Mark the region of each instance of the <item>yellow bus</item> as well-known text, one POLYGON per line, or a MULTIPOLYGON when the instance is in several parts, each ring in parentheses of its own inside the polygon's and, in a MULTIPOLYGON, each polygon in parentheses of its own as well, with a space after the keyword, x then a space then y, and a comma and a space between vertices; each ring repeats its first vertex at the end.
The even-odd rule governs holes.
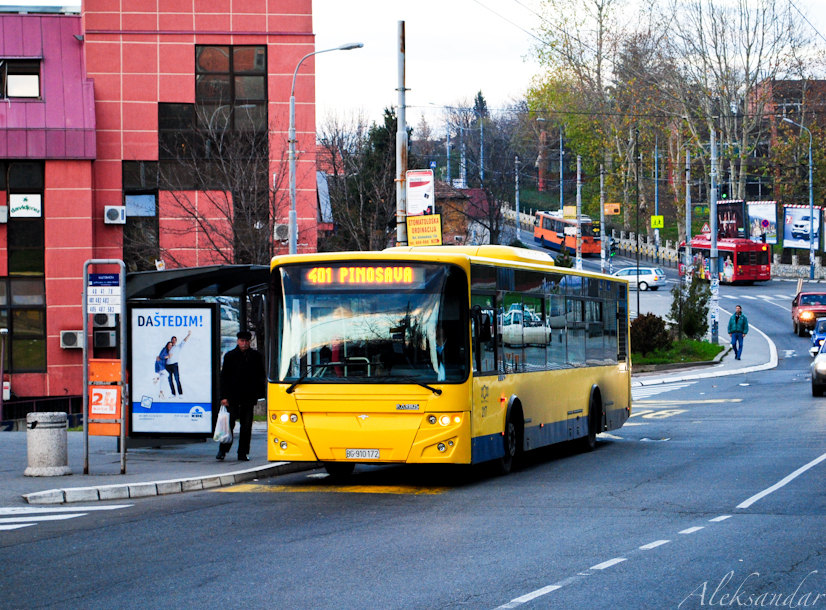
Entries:
POLYGON ((268 457, 270 461, 321 461, 331 475, 350 475, 356 463, 397 463, 464 464, 491 462, 505 474, 522 452, 560 442, 579 439, 585 449, 594 448, 597 433, 621 427, 631 412, 627 282, 608 276, 555 267, 549 255, 524 249, 489 246, 403 247, 381 251, 282 256, 272 261, 268 301, 269 328, 268 457))

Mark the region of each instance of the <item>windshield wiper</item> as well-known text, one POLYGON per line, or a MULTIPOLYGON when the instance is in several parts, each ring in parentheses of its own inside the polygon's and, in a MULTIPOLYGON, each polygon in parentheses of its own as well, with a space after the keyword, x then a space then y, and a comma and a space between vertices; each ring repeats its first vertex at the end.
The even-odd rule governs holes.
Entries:
POLYGON ((295 388, 309 377, 312 371, 312 368, 307 368, 307 370, 294 382, 286 389, 286 393, 290 394, 294 392, 295 388))
POLYGON ((410 376, 400 377, 399 380, 417 384, 418 385, 433 392, 434 394, 438 395, 442 395, 442 390, 431 386, 410 376))

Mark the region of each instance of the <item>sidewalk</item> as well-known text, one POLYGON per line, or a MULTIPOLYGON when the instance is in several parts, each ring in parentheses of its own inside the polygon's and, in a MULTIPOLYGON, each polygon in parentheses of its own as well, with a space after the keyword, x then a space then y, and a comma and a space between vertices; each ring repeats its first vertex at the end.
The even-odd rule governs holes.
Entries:
POLYGON ((317 467, 315 463, 268 462, 266 458, 266 422, 254 422, 249 463, 235 460, 235 444, 223 462, 216 461, 217 443, 212 441, 129 449, 126 458, 126 474, 120 475, 120 457, 115 437, 89 437, 89 475, 83 475, 83 432, 68 432, 68 460, 72 475, 52 477, 27 477, 23 475, 28 463, 26 431, 0 432, 0 506, 30 504, 57 504, 106 500, 119 500, 212 488, 317 467))
MULTIPOLYGON (((120 456, 115 439, 110 437, 89 437, 89 475, 83 475, 83 436, 81 432, 68 432, 68 456, 73 475, 58 477, 26 477, 22 475, 28 464, 26 431, 0 433, 0 507, 26 504, 56 504, 128 499, 212 488, 319 467, 316 463, 267 462, 266 457, 266 422, 254 422, 249 462, 237 462, 233 450, 222 463, 216 460, 217 444, 212 441, 131 449, 127 452, 126 475, 120 475, 120 456)), ((752 327, 745 341, 742 360, 736 361, 728 345, 726 329, 730 313, 720 309, 720 339, 726 348, 716 364, 664 371, 633 374, 632 386, 637 387, 765 370, 777 366, 776 345, 758 328, 752 327)), ((670 294, 641 294, 640 311, 665 315, 663 297, 670 294)))

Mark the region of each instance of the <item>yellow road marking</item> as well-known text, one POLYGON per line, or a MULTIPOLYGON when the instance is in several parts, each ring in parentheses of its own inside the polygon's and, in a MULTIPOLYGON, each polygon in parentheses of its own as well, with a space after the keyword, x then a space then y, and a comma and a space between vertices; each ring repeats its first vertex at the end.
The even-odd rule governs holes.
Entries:
POLYGON ((281 493, 313 492, 318 493, 356 493, 410 495, 434 495, 446 492, 450 488, 436 487, 397 486, 363 485, 273 485, 250 484, 241 484, 214 490, 219 492, 240 493, 251 493, 258 492, 281 493))

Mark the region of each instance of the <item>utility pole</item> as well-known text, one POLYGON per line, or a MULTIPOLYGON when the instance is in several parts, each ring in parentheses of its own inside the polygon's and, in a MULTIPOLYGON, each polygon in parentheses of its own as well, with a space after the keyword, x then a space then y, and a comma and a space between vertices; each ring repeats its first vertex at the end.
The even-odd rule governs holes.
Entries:
POLYGON ((577 179, 576 202, 576 264, 575 268, 578 270, 582 270, 582 242, 581 219, 581 189, 582 185, 581 176, 581 156, 577 155, 577 179))
POLYGON ((559 172, 559 209, 562 213, 564 209, 564 181, 563 164, 564 160, 563 137, 562 127, 560 124, 560 137, 559 141, 560 145, 559 160, 560 165, 559 172))
POLYGON ((406 199, 406 180, 408 139, 406 126, 405 107, 405 21, 398 21, 398 99, 396 145, 396 192, 397 198, 396 215, 397 245, 402 246, 407 244, 406 217, 407 204, 406 199))
POLYGON ((711 327, 711 344, 718 344, 719 289, 718 258, 718 230, 717 207, 717 164, 716 129, 712 128, 711 133, 711 171, 710 212, 711 243, 710 248, 710 275, 711 297, 710 309, 711 327))
POLYGON ((520 160, 517 154, 515 157, 515 199, 516 221, 516 240, 521 242, 521 228, 520 205, 520 199, 519 182, 520 160))
POLYGON ((690 183, 691 179, 690 162, 690 151, 686 149, 685 182, 686 186, 685 211, 685 241, 686 245, 685 252, 685 282, 688 284, 691 280, 689 273, 689 269, 691 265, 692 258, 691 245, 692 234, 691 217, 691 190, 690 183))
POLYGON ((637 279, 636 300, 636 308, 637 318, 640 314, 639 275, 640 240, 639 233, 640 228, 639 213, 640 204, 639 199, 639 173, 641 162, 641 156, 638 152, 638 143, 639 129, 635 128, 634 157, 635 161, 636 201, 636 229, 635 233, 636 241, 636 275, 637 279))
POLYGON ((606 246, 605 237, 604 193, 604 172, 603 165, 600 163, 600 254, 601 272, 605 274, 605 264, 606 254, 605 250, 606 246))
MULTIPOLYGON (((658 179, 658 136, 655 136, 654 168, 654 189, 655 215, 659 215, 659 211, 658 204, 659 198, 658 194, 659 192, 658 188, 659 184, 658 179)), ((659 228, 654 229, 655 237, 655 245, 657 252, 657 258, 659 261, 660 232, 659 228)))
POLYGON ((451 154, 450 143, 450 124, 447 125, 446 146, 447 157, 446 164, 447 178, 446 182, 450 185, 452 185, 451 180, 451 165, 450 158, 451 154))

